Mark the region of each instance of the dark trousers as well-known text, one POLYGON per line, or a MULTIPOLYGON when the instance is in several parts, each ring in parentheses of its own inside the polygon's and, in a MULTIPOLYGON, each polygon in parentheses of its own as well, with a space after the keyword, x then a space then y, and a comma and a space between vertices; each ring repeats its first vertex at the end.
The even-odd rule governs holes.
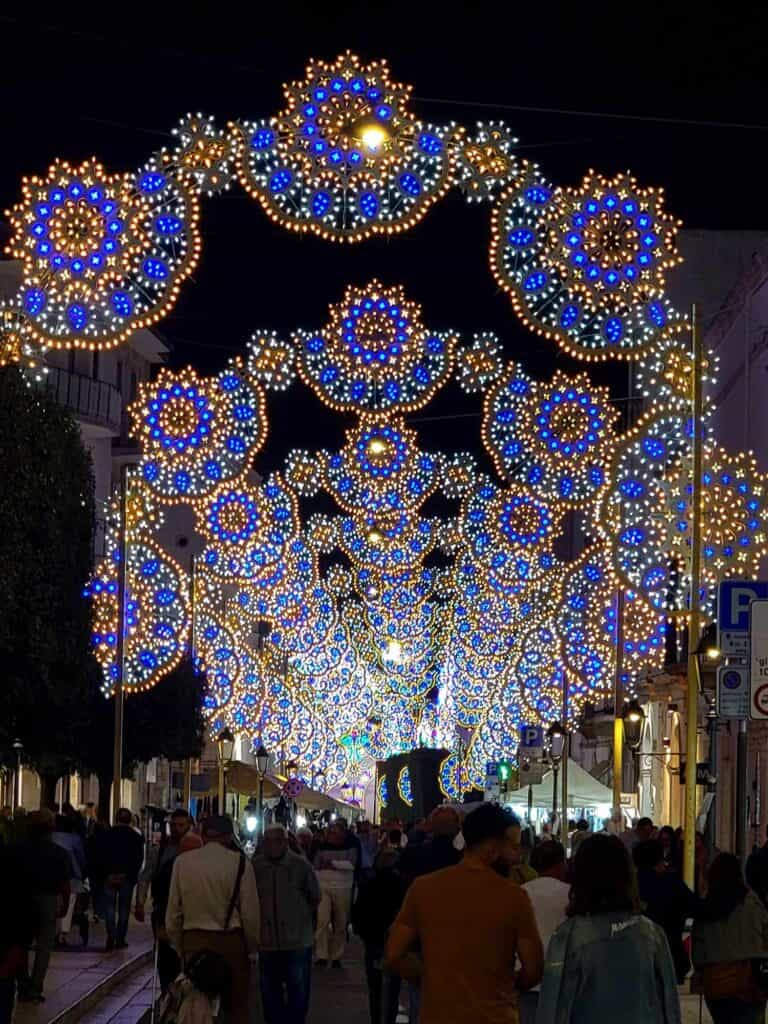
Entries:
POLYGON ((11 1024, 15 1002, 16 980, 12 975, 11 977, 0 977, 0 1024, 11 1024))
POLYGON ((35 937, 35 950, 31 978, 25 966, 19 977, 19 991, 25 994, 42 995, 45 978, 55 941, 57 916, 58 898, 55 893, 37 892, 34 896, 34 909, 38 924, 35 937))
POLYGON ((754 1005, 731 999, 723 1000, 714 1000, 706 999, 706 1003, 711 1015, 714 1024, 763 1024, 765 1017, 766 1004, 754 1005))
POLYGON ((157 959, 158 967, 158 975, 161 989, 164 993, 169 986, 174 981, 181 971, 181 960, 173 948, 167 940, 161 939, 157 939, 158 945, 158 955, 157 959))
POLYGON ((303 950, 281 951, 264 951, 259 954, 261 995, 266 1024, 304 1024, 309 1006, 311 985, 312 951, 311 947, 303 950))
POLYGON ((384 953, 383 946, 369 942, 365 946, 365 969, 368 988, 370 1024, 395 1024, 397 1018, 401 985, 400 977, 382 970, 381 964, 384 953))
POLYGON ((127 931, 130 914, 131 899, 135 883, 131 881, 125 881, 116 887, 105 886, 103 896, 103 911, 108 939, 113 942, 122 943, 126 941, 127 931))

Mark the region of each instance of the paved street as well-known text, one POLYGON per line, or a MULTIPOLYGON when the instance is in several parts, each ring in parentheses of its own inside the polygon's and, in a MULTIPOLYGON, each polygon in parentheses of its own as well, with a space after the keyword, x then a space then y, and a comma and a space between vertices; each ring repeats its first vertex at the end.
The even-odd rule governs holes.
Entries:
MULTIPOLYGON (((132 945, 128 950, 107 954, 96 945, 103 945, 100 928, 95 928, 94 947, 86 951, 57 952, 53 955, 46 985, 46 1002, 38 1006, 23 1005, 18 1008, 15 1020, 19 1024, 48 1024, 54 1020, 61 1024, 139 1024, 151 1005, 152 981, 151 938, 148 927, 132 924, 132 945)), ((360 944, 353 942, 349 944, 343 970, 315 969, 313 976, 313 996, 307 1024, 369 1024, 366 986, 360 944)), ((683 1024, 712 1024, 705 1006, 700 1014, 699 997, 688 994, 686 985, 680 989, 683 1024)), ((257 978, 254 971, 252 998, 252 1024, 262 1024, 257 978)), ((407 1015, 399 1018, 399 1024, 407 1024, 407 1015)))

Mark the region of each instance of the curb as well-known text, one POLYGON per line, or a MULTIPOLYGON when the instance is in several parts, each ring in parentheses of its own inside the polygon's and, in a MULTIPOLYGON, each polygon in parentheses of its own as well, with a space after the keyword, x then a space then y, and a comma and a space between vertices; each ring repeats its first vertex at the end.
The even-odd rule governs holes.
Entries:
POLYGON ((153 948, 151 948, 122 963, 116 970, 101 981, 92 989, 49 1021, 48 1024, 75 1024, 105 996, 131 975, 139 968, 152 962, 153 948))

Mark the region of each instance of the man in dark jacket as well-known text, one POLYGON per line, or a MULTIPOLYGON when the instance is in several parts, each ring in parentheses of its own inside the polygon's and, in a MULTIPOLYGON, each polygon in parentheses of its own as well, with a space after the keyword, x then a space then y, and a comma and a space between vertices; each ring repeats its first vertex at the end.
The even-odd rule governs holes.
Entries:
POLYGON ((104 898, 104 912, 108 938, 106 946, 107 950, 127 948, 127 932, 132 896, 144 858, 144 841, 140 833, 133 828, 131 811, 123 808, 117 811, 117 824, 106 834, 104 854, 105 881, 104 898))
POLYGON ((460 819, 456 810, 448 806, 439 806, 432 811, 426 823, 427 837, 423 842, 407 847, 403 853, 399 870, 409 883, 416 878, 457 864, 462 858, 462 852, 455 847, 454 842, 460 831, 460 819))
POLYGON ((682 940, 686 918, 695 917, 700 903, 677 873, 666 869, 663 845, 659 840, 649 840, 638 843, 631 852, 637 871, 638 891, 644 914, 662 928, 666 935, 671 952, 678 984, 682 984, 690 968, 690 961, 682 940))
POLYGON ((370 1018, 376 1024, 395 1024, 398 1012, 399 994, 401 985, 399 976, 385 974, 383 970, 383 960, 388 932, 401 907, 408 886, 399 869, 400 851, 393 849, 383 849, 376 858, 372 871, 363 880, 353 909, 352 920, 353 927, 364 943, 366 977, 368 986, 370 1018))
POLYGON ((284 825, 274 825, 267 829, 264 835, 262 852, 254 857, 253 864, 260 901, 261 915, 261 939, 259 951, 261 993, 266 1024, 303 1024, 309 1008, 312 961, 312 949, 320 890, 314 870, 305 857, 292 852, 288 846, 288 837, 284 825))
MULTIPOLYGON (((27 815, 26 840, 15 848, 16 863, 23 867, 26 882, 30 887, 36 924, 36 950, 31 978, 23 970, 19 986, 19 997, 21 1001, 42 1002, 44 981, 55 939, 57 915, 68 905, 71 879, 73 873, 72 862, 69 854, 53 842, 54 815, 49 810, 40 810, 27 815)), ((0 913, 8 913, 5 908, 0 913)))

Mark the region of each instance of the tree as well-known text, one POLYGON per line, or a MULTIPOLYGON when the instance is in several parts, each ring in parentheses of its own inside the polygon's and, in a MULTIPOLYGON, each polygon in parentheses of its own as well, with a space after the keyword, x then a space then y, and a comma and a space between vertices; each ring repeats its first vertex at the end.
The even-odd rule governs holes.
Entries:
MULTIPOLYGON (((194 671, 189 661, 184 660, 151 690, 125 696, 124 706, 123 777, 134 778, 137 763, 160 757, 173 761, 200 757, 204 741, 204 719, 201 711, 205 678, 194 671)), ((79 751, 78 766, 82 771, 96 774, 99 780, 100 812, 107 814, 113 774, 114 701, 105 699, 96 683, 91 690, 86 713, 79 718, 77 730, 79 751)))
POLYGON ((92 467, 77 426, 67 411, 28 385, 17 368, 0 370, 0 618, 0 659, 4 675, 2 713, 0 717, 0 758, 10 764, 14 738, 24 743, 25 758, 42 776, 44 801, 50 800, 52 786, 71 764, 74 753, 67 725, 85 700, 96 669, 90 649, 90 614, 81 592, 92 570, 94 509, 92 467))

